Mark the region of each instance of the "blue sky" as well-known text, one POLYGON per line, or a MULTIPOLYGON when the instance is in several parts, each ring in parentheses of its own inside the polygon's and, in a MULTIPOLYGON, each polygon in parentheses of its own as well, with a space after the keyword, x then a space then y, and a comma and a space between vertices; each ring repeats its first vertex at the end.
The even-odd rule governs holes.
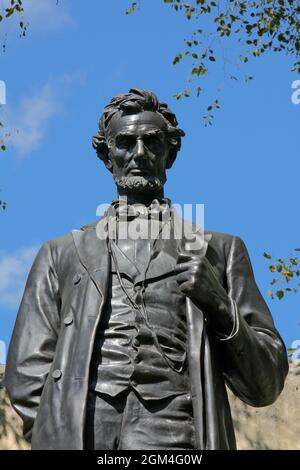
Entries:
POLYGON ((184 48, 182 40, 192 32, 190 23, 159 0, 144 0, 135 15, 125 16, 130 0, 103 2, 92 0, 84 3, 78 0, 66 1, 44 0, 37 2, 27 0, 27 18, 30 23, 26 37, 20 39, 12 26, 1 24, 0 36, 2 41, 6 32, 6 53, 0 52, 0 79, 5 81, 7 89, 7 104, 0 109, 12 134, 8 150, 0 159, 0 195, 8 201, 8 209, 0 214, 1 237, 0 253, 0 339, 8 344, 25 279, 37 249, 44 241, 54 238, 95 219, 96 206, 115 197, 115 189, 110 176, 96 157, 91 145, 91 137, 97 130, 97 123, 103 108, 114 94, 128 91, 130 87, 150 88, 176 112, 180 125, 186 132, 181 152, 168 177, 165 194, 177 203, 205 203, 205 224, 207 229, 236 234, 243 238, 249 250, 257 282, 271 309, 277 326, 288 346, 300 336, 300 295, 290 295, 281 301, 271 301, 266 295, 271 277, 262 254, 265 250, 277 256, 287 256, 293 248, 299 247, 299 131, 300 107, 291 103, 292 83, 298 77, 290 72, 291 61, 282 55, 270 55, 251 61, 244 70, 255 77, 251 82, 224 80, 221 66, 213 65, 204 86, 206 90, 202 98, 177 101, 172 96, 184 88, 190 64, 171 65, 173 57, 184 48), (204 127, 202 117, 218 86, 221 109, 216 112, 213 127, 204 127))

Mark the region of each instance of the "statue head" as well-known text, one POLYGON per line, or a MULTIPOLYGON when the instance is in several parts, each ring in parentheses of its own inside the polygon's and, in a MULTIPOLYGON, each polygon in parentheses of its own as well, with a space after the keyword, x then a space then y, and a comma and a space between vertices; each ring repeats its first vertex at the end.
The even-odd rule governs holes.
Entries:
POLYGON ((183 131, 177 127, 176 115, 169 109, 166 103, 160 102, 152 92, 138 89, 131 89, 129 93, 115 96, 105 108, 99 122, 99 133, 93 137, 93 146, 98 156, 112 173, 118 187, 129 190, 142 191, 156 190, 162 188, 166 180, 166 169, 171 168, 181 147, 181 137, 185 135, 183 131))

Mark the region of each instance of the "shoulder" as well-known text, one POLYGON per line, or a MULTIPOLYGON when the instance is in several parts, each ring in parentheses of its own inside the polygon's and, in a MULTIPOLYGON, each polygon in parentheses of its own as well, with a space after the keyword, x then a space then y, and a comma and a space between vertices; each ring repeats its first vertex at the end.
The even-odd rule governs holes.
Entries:
POLYGON ((67 261, 73 260, 74 263, 77 258, 77 253, 74 242, 73 233, 74 231, 83 233, 88 232, 95 230, 98 223, 100 219, 98 219, 81 227, 77 228, 68 233, 50 240, 44 242, 41 248, 41 251, 47 251, 52 259, 55 266, 61 265, 63 263, 67 261))
POLYGON ((209 242, 209 248, 217 252, 219 256, 225 260, 228 260, 233 253, 239 252, 243 252, 247 251, 245 244, 241 237, 237 235, 220 232, 206 230, 204 234, 211 234, 211 238, 209 242))
POLYGON ((75 231, 82 231, 95 230, 98 223, 100 219, 98 219, 94 221, 77 228, 75 228, 68 233, 49 240, 44 243, 44 245, 49 245, 51 249, 51 250, 64 249, 73 244, 73 237, 72 233, 75 231))

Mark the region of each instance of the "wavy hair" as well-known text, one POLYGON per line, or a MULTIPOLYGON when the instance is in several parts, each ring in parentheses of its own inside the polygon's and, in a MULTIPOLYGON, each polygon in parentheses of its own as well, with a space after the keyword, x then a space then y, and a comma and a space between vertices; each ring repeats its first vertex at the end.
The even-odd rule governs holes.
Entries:
POLYGON ((155 94, 147 90, 133 88, 128 93, 115 96, 105 108, 98 125, 99 130, 92 140, 92 144, 97 153, 98 158, 107 163, 109 150, 107 141, 109 126, 112 119, 119 112, 121 116, 140 113, 144 111, 150 111, 159 113, 163 118, 167 126, 167 133, 170 149, 167 167, 170 168, 175 160, 178 152, 181 147, 181 139, 185 134, 183 130, 177 127, 178 123, 175 114, 169 109, 167 104, 159 101, 155 94))

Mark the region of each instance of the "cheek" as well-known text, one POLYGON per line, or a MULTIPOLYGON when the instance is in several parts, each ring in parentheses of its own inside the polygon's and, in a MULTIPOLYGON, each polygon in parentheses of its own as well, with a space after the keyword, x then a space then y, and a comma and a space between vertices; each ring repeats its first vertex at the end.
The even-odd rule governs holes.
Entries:
POLYGON ((164 153, 160 155, 158 155, 156 156, 154 161, 155 167, 156 167, 158 171, 162 172, 166 169, 166 165, 167 157, 164 153))
POLYGON ((110 153, 109 157, 114 167, 118 167, 121 168, 125 166, 127 161, 128 161, 129 156, 127 151, 125 150, 112 149, 110 152, 110 153))

